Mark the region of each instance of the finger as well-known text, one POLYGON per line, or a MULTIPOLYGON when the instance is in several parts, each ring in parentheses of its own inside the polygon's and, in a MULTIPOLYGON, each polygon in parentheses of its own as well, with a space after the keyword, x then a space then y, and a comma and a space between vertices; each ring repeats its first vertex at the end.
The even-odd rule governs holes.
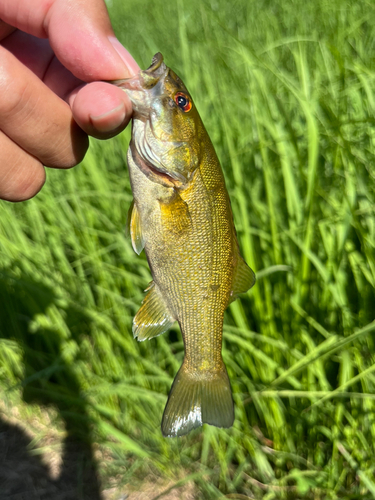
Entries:
POLYGON ((2 46, 10 52, 21 62, 43 81, 53 92, 66 101, 73 89, 82 86, 83 82, 77 78, 58 61, 47 39, 41 39, 21 31, 17 30, 2 41, 2 46))
POLYGON ((99 80, 114 80, 128 77, 139 71, 139 67, 131 56, 121 44, 115 39, 105 4, 103 0, 53 0, 35 3, 28 0, 2 0, 0 4, 0 17, 6 22, 20 29, 38 37, 48 37, 52 48, 60 61, 67 68, 79 79, 88 82, 99 80))
POLYGON ((16 58, 26 66, 41 79, 43 79, 54 56, 53 51, 47 39, 41 39, 18 30, 16 30, 2 41, 1 45, 14 55, 16 58))
POLYGON ((61 64, 54 55, 47 39, 41 39, 18 30, 3 41, 3 46, 9 51, 35 74, 57 95, 68 102, 72 107, 76 96, 79 92, 79 97, 73 109, 74 118, 85 132, 95 137, 102 139, 112 137, 122 130, 129 122, 131 111, 131 102, 123 91, 111 85, 93 83, 94 87, 88 86, 82 89, 83 82, 78 79, 61 64))
POLYGON ((0 83, 0 129, 22 148, 32 155, 36 157, 46 166, 59 167, 72 167, 81 161, 88 147, 88 140, 86 135, 74 121, 69 106, 50 90, 35 75, 4 48, 0 47, 1 68, 2 67, 0 83))
POLYGON ((11 201, 24 201, 36 195, 42 187, 45 181, 45 172, 41 162, 20 148, 8 137, 4 133, 0 131, 0 199, 11 201))
POLYGON ((132 111, 132 105, 127 95, 119 88, 109 84, 98 82, 94 82, 79 89, 77 93, 73 93, 70 101, 74 118, 81 128, 88 134, 100 139, 106 139, 112 137, 124 129, 131 119, 132 111))

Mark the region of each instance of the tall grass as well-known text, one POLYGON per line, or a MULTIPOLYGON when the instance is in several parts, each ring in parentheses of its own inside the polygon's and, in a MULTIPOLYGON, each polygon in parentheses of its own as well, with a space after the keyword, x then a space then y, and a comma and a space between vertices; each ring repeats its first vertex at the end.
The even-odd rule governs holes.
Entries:
POLYGON ((137 7, 114 0, 109 5, 116 32, 144 68, 157 50, 183 79, 192 94, 222 162, 243 256, 259 277, 256 286, 228 309, 225 320, 223 355, 231 378, 236 408, 236 421, 229 431, 206 426, 182 439, 163 439, 159 426, 167 394, 183 356, 183 343, 177 329, 146 343, 137 343, 131 336, 131 323, 151 276, 145 258, 134 255, 124 230, 131 195, 125 161, 129 132, 106 143, 94 142, 81 166, 69 172, 49 171, 47 185, 35 199, 18 205, 1 203, 0 238, 0 374, 3 391, 22 391, 26 401, 57 405, 69 430, 86 433, 112 450, 114 466, 126 466, 123 481, 135 481, 151 473, 195 481, 200 498, 315 498, 374 498, 375 492, 375 363, 375 241, 374 94, 375 8, 371 2, 324 1, 202 2, 137 2, 137 7))

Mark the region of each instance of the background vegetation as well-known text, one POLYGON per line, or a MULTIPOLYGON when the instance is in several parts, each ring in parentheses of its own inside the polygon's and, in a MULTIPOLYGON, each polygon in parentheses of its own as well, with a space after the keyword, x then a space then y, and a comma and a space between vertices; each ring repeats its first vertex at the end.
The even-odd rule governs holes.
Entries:
POLYGON ((82 166, 67 172, 49 171, 47 185, 35 199, 19 204, 1 203, 0 236, 0 389, 3 400, 22 396, 36 415, 40 404, 56 407, 69 436, 100 443, 111 453, 104 476, 135 484, 150 476, 163 476, 177 486, 193 480, 197 498, 315 499, 374 498, 375 494, 375 212, 375 90, 375 5, 370 1, 207 1, 124 2, 115 0, 108 3, 117 35, 145 69, 154 53, 161 50, 168 64, 182 77, 194 98, 222 162, 243 256, 259 277, 256 286, 226 311, 223 354, 232 382, 237 416, 232 430, 221 430, 207 426, 181 439, 163 439, 159 426, 170 385, 183 357, 183 345, 177 329, 145 344, 132 339, 131 324, 151 276, 144 255, 136 257, 125 234, 127 211, 132 198, 124 159, 131 131, 102 144, 94 140, 82 166))

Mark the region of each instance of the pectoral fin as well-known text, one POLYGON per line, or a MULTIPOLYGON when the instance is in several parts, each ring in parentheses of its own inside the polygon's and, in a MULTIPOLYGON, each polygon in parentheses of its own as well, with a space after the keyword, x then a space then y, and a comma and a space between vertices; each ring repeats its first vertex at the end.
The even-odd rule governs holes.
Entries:
POLYGON ((172 316, 157 286, 152 282, 148 289, 148 293, 142 303, 141 307, 137 313, 133 321, 133 336, 140 341, 153 338, 163 333, 171 327, 175 320, 172 316))
POLYGON ((242 257, 238 255, 237 265, 235 269, 234 274, 231 296, 230 302, 233 302, 240 294, 244 293, 248 290, 255 284, 256 278, 254 273, 250 267, 246 263, 242 257))
POLYGON ((128 218, 128 226, 131 237, 132 246, 135 252, 139 255, 142 251, 144 247, 144 241, 139 213, 136 204, 135 206, 134 199, 129 209, 128 218))

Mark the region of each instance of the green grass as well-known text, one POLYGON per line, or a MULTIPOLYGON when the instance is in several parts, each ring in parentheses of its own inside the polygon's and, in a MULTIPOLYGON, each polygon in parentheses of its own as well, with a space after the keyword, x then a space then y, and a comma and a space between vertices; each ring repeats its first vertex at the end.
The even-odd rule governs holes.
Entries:
POLYGON ((375 143, 375 7, 371 1, 262 1, 163 2, 138 1, 135 13, 131 3, 113 0, 109 6, 117 35, 145 69, 156 51, 162 51, 166 61, 183 79, 192 94, 222 162, 243 256, 259 277, 256 286, 226 311, 223 355, 231 378, 236 408, 236 421, 230 431, 207 427, 178 440, 163 439, 159 426, 170 385, 184 355, 180 333, 175 330, 145 344, 132 339, 131 324, 151 276, 144 255, 136 257, 125 234, 127 211, 132 199, 125 159, 130 132, 106 142, 91 141, 91 148, 81 166, 68 172, 48 171, 47 185, 35 199, 16 205, 1 203, 0 238, 0 377, 3 396, 21 392, 26 402, 57 406, 68 430, 107 446, 113 455, 112 473, 125 467, 122 480, 133 482, 151 474, 195 481, 200 498, 315 499, 357 498, 372 499, 375 494, 375 169, 374 165, 375 143))

